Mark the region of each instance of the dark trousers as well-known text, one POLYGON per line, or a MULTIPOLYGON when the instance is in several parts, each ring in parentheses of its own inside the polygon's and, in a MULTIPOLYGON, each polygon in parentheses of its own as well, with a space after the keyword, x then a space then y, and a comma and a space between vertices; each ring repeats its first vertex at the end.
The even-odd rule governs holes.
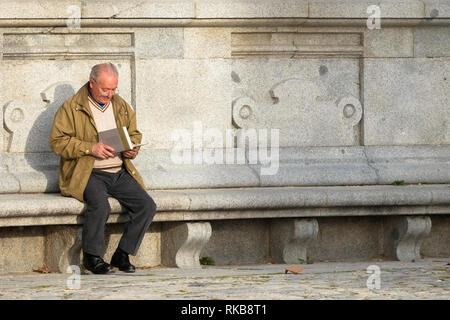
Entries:
POLYGON ((82 243, 83 251, 92 255, 103 256, 104 244, 105 226, 111 210, 108 200, 108 196, 112 196, 118 200, 122 206, 128 210, 129 220, 126 225, 118 247, 129 254, 136 255, 146 231, 150 225, 156 212, 156 204, 148 194, 126 170, 122 169, 116 173, 110 173, 94 169, 88 181, 84 194, 84 199, 87 205, 87 209, 84 214, 84 221, 82 237, 82 243))

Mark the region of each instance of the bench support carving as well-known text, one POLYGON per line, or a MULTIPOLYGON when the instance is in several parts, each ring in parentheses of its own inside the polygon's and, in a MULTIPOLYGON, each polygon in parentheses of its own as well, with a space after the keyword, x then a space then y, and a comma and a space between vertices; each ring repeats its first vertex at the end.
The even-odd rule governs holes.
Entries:
POLYGON ((273 221, 271 225, 271 248, 272 256, 277 263, 307 263, 307 248, 310 243, 317 238, 319 227, 316 219, 284 219, 280 221, 273 221))
POLYGON ((387 218, 384 230, 384 251, 386 256, 400 261, 415 261, 421 259, 420 251, 423 241, 429 234, 431 230, 431 219, 427 216, 403 216, 399 217, 387 218))
POLYGON ((162 263, 166 266, 175 266, 181 268, 200 268, 200 253, 209 240, 212 232, 211 225, 209 222, 183 222, 179 223, 168 223, 163 227, 162 240, 162 263))
POLYGON ((64 226, 54 226, 48 227, 47 231, 45 247, 45 265, 50 271, 55 272, 65 273, 69 265, 74 265, 81 266, 82 236, 82 227, 71 228, 64 226))

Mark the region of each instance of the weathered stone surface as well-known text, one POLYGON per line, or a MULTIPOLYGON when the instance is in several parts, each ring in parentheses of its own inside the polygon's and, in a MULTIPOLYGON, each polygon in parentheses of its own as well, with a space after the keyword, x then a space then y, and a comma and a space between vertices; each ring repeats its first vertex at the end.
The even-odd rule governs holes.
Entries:
MULTIPOLYGON (((134 32, 136 49, 135 53, 137 59, 160 58, 183 58, 184 48, 183 29, 179 28, 153 28, 151 29, 138 29, 134 32)), ((138 69, 138 74, 144 73, 146 71, 138 69)))
POLYGON ((359 133, 358 124, 361 118, 362 107, 358 102, 359 92, 359 65, 357 60, 349 59, 330 60, 324 59, 295 59, 291 60, 273 59, 255 60, 237 60, 233 62, 232 69, 236 79, 241 79, 233 82, 233 121, 239 128, 248 129, 279 129, 279 147, 298 146, 313 146, 354 145, 359 143, 359 133), (352 99, 353 103, 346 103, 347 99, 352 99), (247 110, 244 114, 243 107, 247 110))
MULTIPOLYGON (((135 256, 129 255, 130 262, 137 267, 143 267, 147 268, 161 265, 161 229, 162 227, 161 223, 153 222, 145 234, 140 245, 139 250, 135 256)), ((109 263, 118 245, 123 233, 125 225, 122 223, 118 224, 108 224, 106 229, 105 244, 105 250, 104 259, 109 263)))
MULTIPOLYGON (((160 300, 175 300, 184 307, 191 303, 191 311, 198 304, 197 300, 209 300, 208 305, 218 307, 224 304, 232 305, 236 302, 215 302, 215 300, 264 300, 258 308, 254 307, 252 311, 263 315, 263 306, 269 300, 353 300, 357 303, 361 300, 414 300, 415 310, 421 309, 424 302, 416 300, 448 300, 448 265, 450 258, 432 258, 413 263, 375 259, 352 262, 315 262, 304 267, 300 274, 287 274, 283 272, 289 265, 260 263, 246 266, 233 265, 229 266, 206 266, 200 269, 177 269, 166 267, 147 269, 139 269, 132 275, 120 272, 110 276, 98 275, 80 275, 80 290, 73 287, 74 279, 69 278, 70 274, 18 274, 13 276, 9 274, 0 274, 0 282, 2 286, 2 300, 139 300, 148 305, 148 300, 158 300, 154 303, 160 305, 160 300), (376 279, 381 280, 379 289, 374 284, 376 279), (373 268, 377 268, 381 274, 374 274, 373 268)), ((179 318, 181 308, 172 307, 164 310, 168 319, 179 318)), ((205 318, 220 315, 216 307, 214 315, 203 313, 205 318)), ((318 302, 321 306, 325 303, 313 301, 314 305, 318 302)), ((267 312, 275 309, 266 307, 267 312)))
POLYGON ((438 19, 448 17, 450 14, 450 3, 447 2, 449 1, 443 0, 426 0, 424 1, 425 7, 425 16, 431 18, 438 19))
MULTIPOLYGON (((162 150, 156 151, 143 149, 136 160, 134 161, 148 188, 153 189, 248 187, 266 186, 279 187, 285 186, 377 184, 390 184, 396 180, 403 180, 406 184, 429 183, 447 183, 450 178, 450 148, 445 145, 438 146, 393 146, 297 148, 279 148, 279 164, 272 159, 271 164, 250 165, 247 157, 244 164, 173 164, 170 150, 162 150), (263 175, 262 168, 269 168, 279 166, 275 175, 263 175)), ((3 155, 5 189, 14 192, 58 192, 58 157, 51 153, 9 153, 3 155)), ((187 150, 193 155, 193 150, 187 150)))
MULTIPOLYGON (((6 231, 7 245, 21 246, 30 230, 40 230, 31 260, 42 262, 47 251, 46 261, 56 270, 63 270, 75 256, 76 230, 82 223, 83 203, 57 195, 58 159, 48 147, 48 135, 53 116, 59 106, 86 81, 91 67, 98 62, 113 61, 120 70, 119 92, 137 111, 138 126, 148 143, 135 162, 157 202, 159 210, 154 226, 136 264, 149 266, 161 263, 161 247, 167 239, 159 222, 180 225, 178 244, 171 257, 173 265, 198 266, 200 246, 220 264, 267 261, 270 257, 269 219, 318 219, 322 227, 310 251, 313 257, 344 259, 373 257, 382 252, 380 218, 402 215, 448 216, 450 170, 449 91, 449 3, 440 0, 360 1, 290 0, 286 1, 252 0, 218 1, 190 0, 125 2, 117 0, 56 2, 52 0, 10 2, 0 0, 0 98, 2 130, 0 134, 0 193, 14 193, 0 195, 0 226, 30 226, 12 235, 6 231), (230 129, 238 136, 231 146, 233 153, 245 131, 279 129, 279 138, 268 141, 267 148, 275 148, 271 162, 251 162, 254 149, 245 150, 245 160, 229 163, 207 162, 224 151, 225 133, 230 129), (367 10, 374 4, 380 7, 381 29, 370 30, 367 23, 374 11, 367 10), (175 162, 173 154, 184 148, 192 152, 192 161, 186 164, 175 162), (48 225, 46 245, 40 237, 42 225, 48 225), (271 163, 276 170, 268 175, 262 171, 271 163), (406 186, 391 186, 394 180, 405 181, 406 186), (201 240, 191 237, 198 225, 201 240), (204 153, 196 163, 199 149, 204 153), (211 234, 210 220, 216 233, 211 234)), ((118 241, 121 225, 128 218, 117 200, 111 199, 112 213, 109 220, 106 253, 107 260, 118 241)), ((436 242, 445 242, 446 221, 437 219, 441 227, 433 237, 436 242)), ((445 250, 437 249, 431 254, 442 254, 445 250)), ((15 265, 5 259, 0 265, 15 265)))
POLYGON ((447 27, 418 27, 414 29, 414 55, 417 57, 450 57, 450 27, 446 26, 447 27))
POLYGON ((184 59, 203 59, 226 58, 231 58, 231 31, 227 28, 184 28, 183 40, 184 48, 184 59))
MULTIPOLYGON (((354 29, 353 32, 343 32, 335 28, 331 28, 318 31, 310 28, 277 28, 274 30, 267 28, 264 30, 246 29, 234 30, 231 35, 232 56, 238 58, 251 58, 256 57, 265 58, 269 57, 280 58, 298 58, 311 57, 315 58, 324 57, 357 57, 363 54, 363 34, 361 29, 354 29)), ((322 67, 321 74, 327 73, 322 67)))
POLYGON ((319 225, 316 219, 280 219, 280 220, 271 220, 271 233, 270 237, 271 245, 271 256, 277 263, 300 264, 306 264, 308 259, 308 245, 317 238, 319 231, 319 225))
POLYGON ((55 6, 55 2, 52 0, 41 0, 37 1, 27 0, 13 3, 3 0, 0 3, 0 18, 21 18, 25 19, 36 18, 67 18, 71 15, 68 9, 72 4, 81 8, 81 1, 63 0, 58 2, 58 6, 55 6))
POLYGON ((447 215, 440 215, 436 216, 432 215, 434 216, 430 216, 432 228, 428 236, 423 240, 421 248, 421 254, 424 258, 427 257, 450 257, 450 217, 447 215))
POLYGON ((14 228, 0 228, 0 253, 0 273, 15 272, 30 272, 34 269, 43 268, 44 258, 45 232, 44 227, 39 226, 34 228, 12 227, 14 228))
POLYGON ((164 266, 176 266, 180 268, 200 268, 200 254, 203 248, 209 240, 212 232, 210 222, 181 222, 179 223, 167 223, 163 225, 162 234, 161 260, 164 266))
POLYGON ((370 15, 367 11, 368 7, 375 4, 380 7, 381 18, 419 18, 423 17, 424 11, 424 6, 423 2, 419 0, 379 1, 375 3, 369 0, 331 1, 320 0, 318 1, 310 1, 309 16, 317 18, 366 18, 370 15))
MULTIPOLYGON (((50 271, 55 272, 65 273, 68 267, 72 265, 81 266, 83 261, 82 246, 82 226, 46 226, 45 247, 45 265, 50 271)), ((135 256, 130 256, 130 262, 138 267, 149 267, 161 264, 160 255, 160 225, 154 223, 147 232, 142 240, 138 254, 135 256)), ((113 225, 108 225, 105 231, 105 239, 103 259, 109 263, 113 254, 117 247, 121 237, 124 226, 115 224, 113 225)))
POLYGON ((214 261, 216 265, 241 265, 270 262, 270 226, 267 219, 245 219, 245 214, 243 211, 238 220, 215 220, 211 221, 212 233, 211 238, 205 246, 201 253, 200 257, 209 257, 214 261))
POLYGON ((253 0, 235 1, 229 2, 217 0, 196 0, 197 18, 263 18, 286 17, 306 17, 308 14, 308 5, 307 1, 300 1, 290 0, 279 2, 274 2, 270 0, 253 0))
POLYGON ((194 17, 194 4, 192 0, 172 0, 168 1, 162 0, 157 0, 145 1, 138 3, 132 2, 130 3, 117 0, 107 1, 103 0, 91 2, 61 0, 56 7, 54 0, 48 0, 30 1, 29 0, 18 2, 13 5, 7 1, 0 1, 0 8, 1 18, 54 18, 60 18, 64 19, 77 17, 88 18, 189 18, 194 17))
MULTIPOLYGON (((230 62, 223 59, 195 60, 157 59, 153 60, 139 60, 135 62, 139 72, 136 80, 141 86, 147 88, 137 98, 137 112, 138 122, 141 126, 145 141, 150 143, 152 149, 170 149, 176 146, 184 145, 184 139, 188 139, 187 146, 194 146, 195 123, 198 123, 199 131, 204 131, 213 128, 225 132, 225 128, 231 128, 230 110, 227 106, 231 105, 231 82, 229 78, 231 71, 230 62)), ((220 141, 209 145, 211 147, 222 147, 220 141)), ((197 134, 202 138, 202 133, 197 134)))
POLYGON ((382 222, 380 217, 345 217, 345 208, 340 217, 323 217, 317 218, 319 225, 319 233, 317 239, 311 242, 308 248, 308 255, 313 262, 321 261, 352 260, 364 260, 373 259, 380 256, 383 252, 382 241, 382 222))
POLYGON ((364 65, 364 81, 365 85, 364 104, 364 144, 369 145, 437 145, 450 143, 450 110, 448 106, 450 87, 448 76, 450 69, 449 58, 435 59, 366 59, 364 65))
POLYGON ((397 180, 415 184, 426 183, 431 183, 446 184, 450 177, 449 169, 450 149, 445 145, 431 146, 433 145, 424 145, 420 146, 375 146, 365 147, 364 150, 368 160, 368 164, 377 172, 377 184, 390 184, 397 180))
POLYGON ((4 160, 4 155, 0 153, 0 174, 2 177, 2 179, 0 179, 0 193, 16 193, 20 191, 20 185, 18 180, 12 175, 8 169, 4 160))
MULTIPOLYGON (((201 219, 227 219, 236 218, 236 214, 229 216, 225 212, 237 210, 250 212, 248 218, 270 218, 275 217, 292 216, 302 217, 309 214, 308 210, 288 213, 284 215, 277 210, 316 208, 343 207, 362 207, 379 206, 381 211, 374 210, 370 215, 380 215, 389 214, 389 209, 384 214, 382 210, 384 206, 419 206, 417 213, 422 213, 427 210, 424 206, 428 206, 430 213, 441 214, 448 208, 450 196, 450 188, 446 185, 411 185, 409 186, 358 186, 261 188, 194 189, 181 191, 152 191, 151 195, 157 204, 159 212, 154 221, 171 221, 198 220, 206 212, 207 217, 209 210, 211 217, 201 219), (263 215, 259 210, 269 210, 263 215), (442 206, 444 211, 438 209, 442 206)), ((11 195, 0 195, 0 224, 5 226, 20 225, 41 225, 43 221, 50 225, 61 224, 60 219, 66 224, 82 224, 82 213, 85 205, 74 198, 63 197, 58 194, 13 194, 11 195)), ((118 216, 125 211, 116 199, 110 198, 112 216, 109 221, 110 223, 126 221, 126 215, 118 216)), ((312 215, 326 215, 328 210, 324 209, 312 215)), ((365 215, 364 211, 355 210, 354 215, 365 215)), ((346 215, 344 211, 332 215, 346 215)))
MULTIPOLYGON (((367 0, 334 0, 330 1, 304 0, 290 0, 281 2, 246 0, 227 2, 219 0, 149 0, 137 3, 133 2, 125 2, 118 0, 101 0, 93 2, 73 1, 59 1, 59 5, 55 7, 53 0, 27 1, 15 2, 13 6, 6 0, 2 0, 0 4, 1 14, 0 18, 7 19, 17 18, 28 19, 32 18, 65 19, 75 16, 85 19, 92 18, 127 19, 131 18, 170 19, 176 18, 181 19, 196 18, 203 19, 226 18, 289 18, 293 17, 302 18, 368 18, 367 8, 374 2, 367 0), (73 7, 79 8, 74 11, 73 7)), ((449 16, 450 9, 448 3, 444 0, 401 0, 393 2, 386 0, 374 3, 381 7, 382 18, 444 18, 449 16)))
POLYGON ((415 48, 414 45, 414 36, 415 32, 410 28, 383 28, 379 29, 367 30, 365 33, 365 50, 364 57, 383 57, 387 58, 390 57, 394 58, 407 57, 413 57, 415 48))
MULTIPOLYGON (((48 141, 51 125, 55 113, 64 101, 76 92, 84 83, 88 81, 90 68, 101 61, 97 60, 61 61, 52 61, 26 60, 22 61, 12 60, 7 60, 2 63, 1 71, 4 76, 3 89, 1 95, 2 101, 9 101, 4 106, 4 115, 3 122, 8 134, 6 138, 6 151, 15 153, 28 152, 51 152, 48 141), (15 80, 15 74, 31 74, 35 75, 31 77, 25 77, 19 82, 15 80)), ((131 88, 131 71, 129 61, 125 60, 113 61, 118 66, 120 77, 119 91, 128 102, 132 103, 130 98, 131 88)))
POLYGON ((82 227, 55 226, 46 228, 45 255, 45 264, 49 271, 64 273, 70 265, 75 265, 80 266, 82 263, 82 227))
POLYGON ((421 259, 421 246, 423 241, 429 234, 431 230, 431 219, 427 216, 404 216, 402 217, 391 217, 386 219, 384 227, 384 252, 386 256, 402 261, 415 261, 421 259))
POLYGON ((101 0, 89 3, 83 3, 82 17, 101 18, 193 18, 195 13, 194 0, 157 0, 134 2, 126 2, 118 0, 114 0, 110 1, 106 0, 101 0))

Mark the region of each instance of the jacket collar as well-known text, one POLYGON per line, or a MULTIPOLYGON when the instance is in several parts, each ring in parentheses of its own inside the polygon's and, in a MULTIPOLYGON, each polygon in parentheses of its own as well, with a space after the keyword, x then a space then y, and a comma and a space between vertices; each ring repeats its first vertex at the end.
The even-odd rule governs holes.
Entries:
POLYGON ((89 82, 86 83, 86 84, 81 87, 75 95, 75 99, 74 101, 78 106, 81 109, 88 111, 89 114, 91 114, 89 106, 88 97, 88 90, 89 82))

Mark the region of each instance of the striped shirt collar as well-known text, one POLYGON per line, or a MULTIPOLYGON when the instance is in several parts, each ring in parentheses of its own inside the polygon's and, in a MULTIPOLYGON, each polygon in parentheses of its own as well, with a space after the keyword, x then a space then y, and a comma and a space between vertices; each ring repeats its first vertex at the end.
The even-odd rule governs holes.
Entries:
POLYGON ((92 96, 90 92, 90 90, 88 90, 88 98, 92 105, 102 112, 105 112, 109 106, 110 106, 111 102, 109 102, 106 104, 101 104, 96 101, 95 100, 92 96))

